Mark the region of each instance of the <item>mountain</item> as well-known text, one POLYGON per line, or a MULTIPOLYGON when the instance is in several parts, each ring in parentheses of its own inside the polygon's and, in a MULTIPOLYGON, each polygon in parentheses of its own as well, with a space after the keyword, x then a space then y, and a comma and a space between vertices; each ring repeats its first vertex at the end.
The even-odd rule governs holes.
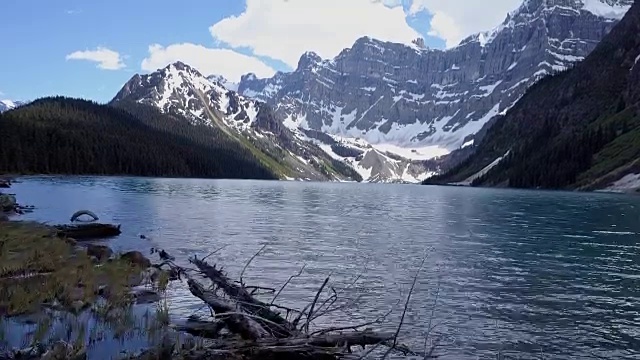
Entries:
POLYGON ((82 100, 58 97, 40 99, 11 111, 0 114, 0 173, 81 174, 160 176, 183 177, 274 179, 274 174, 260 164, 251 153, 208 128, 196 129, 178 117, 163 115, 155 109, 141 105, 128 105, 138 113, 82 100))
POLYGON ((425 181, 429 183, 452 183, 470 185, 589 190, 602 189, 640 189, 640 84, 640 2, 636 2, 625 16, 586 59, 570 70, 544 79, 532 87, 520 101, 491 127, 473 155, 449 172, 425 181))
POLYGON ((234 91, 226 88, 217 77, 207 78, 195 69, 181 62, 177 62, 148 75, 135 75, 128 81, 110 103, 115 106, 124 103, 134 103, 148 105, 158 109, 164 114, 180 116, 194 126, 203 126, 217 129, 249 151, 266 167, 283 179, 328 180, 344 181, 349 180, 361 180, 360 175, 344 163, 332 158, 317 146, 296 136, 276 118, 270 106, 257 100, 245 98, 234 91))
POLYGON ((15 108, 24 104, 24 102, 8 100, 0 100, 0 113, 4 112, 5 111, 11 110, 15 108))
MULTIPOLYGON (((438 50, 425 48, 420 41, 408 45, 384 42, 363 36, 333 59, 323 59, 313 52, 303 54, 295 70, 288 73, 278 72, 272 78, 260 79, 253 74, 244 75, 238 85, 239 94, 265 102, 273 107, 278 118, 294 132, 298 129, 318 131, 331 136, 334 140, 366 152, 373 151, 390 159, 399 155, 416 169, 422 166, 422 172, 438 171, 422 161, 474 143, 474 136, 496 116, 511 108, 530 86, 545 76, 568 69, 589 54, 629 8, 633 0, 526 0, 519 8, 508 14, 504 22, 493 30, 471 36, 452 49, 438 50)), ((362 164, 354 159, 351 164, 357 168, 362 164)), ((334 157, 349 160, 334 153, 334 157)))

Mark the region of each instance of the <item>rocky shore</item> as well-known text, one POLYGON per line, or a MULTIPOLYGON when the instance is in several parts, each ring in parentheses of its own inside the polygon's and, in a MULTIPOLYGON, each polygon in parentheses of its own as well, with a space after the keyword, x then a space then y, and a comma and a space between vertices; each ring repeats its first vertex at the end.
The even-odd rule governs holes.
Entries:
MULTIPOLYGON (((333 316, 358 306, 358 300, 345 297, 345 291, 356 284, 360 276, 344 289, 336 290, 330 276, 326 277, 319 288, 312 293, 314 299, 302 308, 286 306, 278 301, 280 295, 293 279, 302 275, 306 265, 284 283, 268 287, 249 284, 243 276, 245 271, 267 246, 263 246, 246 262, 238 280, 233 280, 214 259, 222 247, 202 257, 195 255, 179 261, 163 250, 151 248, 151 256, 160 259, 158 263, 138 251, 116 254, 107 242, 93 238, 103 228, 113 229, 114 225, 92 223, 90 231, 77 224, 51 226, 14 219, 0 222, 0 360, 29 359, 97 359, 108 358, 143 359, 297 360, 378 359, 397 354, 425 359, 433 357, 435 346, 416 351, 402 344, 399 338, 413 289, 426 259, 426 254, 413 279, 413 284, 403 303, 399 302, 387 312, 369 321, 347 317, 345 324, 327 326, 333 316), (173 279, 182 286, 208 310, 205 314, 171 322, 165 291, 173 279), (402 314, 399 324, 385 324, 392 311, 402 314), (25 338, 6 342, 4 335, 21 332, 25 338), (124 342, 133 337, 140 339, 135 346, 124 342), (396 328, 394 332, 378 330, 390 327, 396 328), (73 239, 72 234, 82 235, 73 239)), ((15 214, 16 202, 13 196, 11 213, 15 214)))
MULTIPOLYGON (((115 328, 124 333, 141 330, 138 326, 122 323, 123 314, 131 313, 134 307, 147 305, 161 313, 163 295, 170 280, 176 276, 166 270, 162 270, 140 251, 133 251, 117 254, 108 246, 108 242, 97 238, 75 238, 68 236, 74 228, 67 226, 53 226, 32 222, 21 221, 19 215, 34 208, 20 206, 14 194, 4 193, 11 187, 11 180, 0 180, 0 225, 0 359, 67 359, 86 359, 87 347, 94 340, 84 335, 99 323, 115 322, 115 328), (29 346, 17 348, 4 339, 18 330, 32 325, 36 327, 36 331, 28 331, 21 343, 29 346), (52 323, 61 323, 62 331, 54 329, 52 323)), ((155 324, 147 323, 143 332, 161 330, 168 322, 153 315, 155 324)), ((87 235, 87 231, 75 233, 87 235)))

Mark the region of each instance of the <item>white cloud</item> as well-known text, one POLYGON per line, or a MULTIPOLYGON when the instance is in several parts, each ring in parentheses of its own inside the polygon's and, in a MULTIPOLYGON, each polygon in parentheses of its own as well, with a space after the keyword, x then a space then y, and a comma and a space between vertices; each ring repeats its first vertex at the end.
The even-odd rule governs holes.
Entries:
POLYGON ((125 67, 122 56, 117 52, 103 47, 99 47, 95 50, 76 51, 66 56, 66 60, 83 60, 96 62, 98 63, 97 67, 106 70, 118 70, 125 67))
POLYGON ((156 44, 149 46, 149 56, 143 60, 141 65, 143 70, 148 71, 154 71, 176 61, 181 61, 194 67, 206 76, 215 74, 223 76, 229 80, 234 81, 239 81, 241 76, 249 72, 253 72, 260 77, 271 77, 275 72, 275 70, 256 58, 242 54, 232 50, 226 49, 212 49, 199 45, 188 43, 170 45, 166 47, 156 44))
POLYGON ((210 27, 210 32, 216 40, 226 43, 232 47, 248 47, 257 55, 280 60, 294 68, 304 51, 314 51, 324 58, 333 57, 345 48, 351 47, 356 39, 366 35, 381 40, 408 43, 421 35, 408 25, 405 13, 398 0, 246 0, 245 12, 237 16, 231 16, 222 20, 210 27))
POLYGON ((446 41, 447 47, 455 46, 462 40, 468 36, 483 31, 489 30, 500 24, 506 17, 507 13, 517 8, 522 2, 522 0, 413 0, 410 8, 409 13, 414 15, 422 11, 426 11, 432 15, 430 35, 442 38, 446 41))

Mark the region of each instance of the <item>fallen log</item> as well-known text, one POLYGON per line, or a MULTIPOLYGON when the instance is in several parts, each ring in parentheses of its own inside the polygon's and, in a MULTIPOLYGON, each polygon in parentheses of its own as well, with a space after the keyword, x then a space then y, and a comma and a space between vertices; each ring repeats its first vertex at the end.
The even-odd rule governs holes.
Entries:
POLYGON ((225 322, 221 321, 217 321, 213 322, 198 320, 190 320, 186 322, 186 323, 174 326, 176 330, 188 333, 195 336, 199 336, 204 338, 213 339, 220 337, 221 332, 226 326, 225 322))
POLYGON ((93 239, 97 239, 117 236, 121 234, 120 225, 93 223, 92 224, 70 225, 58 225, 54 227, 58 237, 70 237, 78 240, 93 239))
POLYGON ((218 315, 217 318, 225 323, 229 330, 240 335, 244 339, 254 340, 268 336, 268 332, 252 318, 244 315, 238 305, 220 298, 212 291, 206 290, 202 285, 189 278, 188 283, 190 291, 197 297, 204 301, 218 315))
MULTIPOLYGON (((349 302, 345 304, 338 301, 339 294, 328 283, 330 278, 326 278, 322 285, 315 294, 313 301, 302 310, 292 309, 274 303, 280 293, 289 282, 284 284, 269 303, 263 302, 256 297, 256 289, 269 289, 271 294, 276 290, 263 287, 246 285, 240 275, 240 281, 235 282, 229 279, 222 269, 203 260, 213 253, 202 259, 195 257, 189 259, 196 269, 188 269, 176 265, 168 256, 164 256, 162 266, 169 266, 171 270, 184 275, 191 293, 205 303, 211 310, 212 321, 200 321, 181 328, 189 333, 209 339, 203 347, 187 351, 174 349, 171 358, 182 359, 269 360, 292 360, 307 359, 314 360, 365 359, 372 351, 381 346, 388 349, 383 358, 392 351, 424 358, 398 342, 398 336, 402 321, 395 333, 376 332, 367 327, 375 324, 380 324, 391 311, 373 321, 353 325, 310 330, 310 325, 317 319, 335 311, 342 311, 349 302), (195 278, 194 274, 211 282, 211 287, 207 288, 195 278), (361 348, 363 352, 361 357, 353 356, 352 348, 361 348), (287 310, 287 315, 283 316, 274 309, 287 310), (221 335, 221 329, 225 329, 229 332, 221 335), (330 291, 330 296, 323 294, 330 291)), ((151 359, 167 349, 151 350, 133 359, 151 359)), ((409 295, 403 313, 403 319, 407 310, 409 295)), ((156 253, 168 255, 163 251, 157 249, 156 253)))
POLYGON ((273 304, 268 304, 257 299, 247 291, 247 287, 235 284, 231 280, 227 278, 223 271, 194 256, 190 261, 202 272, 204 276, 208 279, 218 288, 222 290, 225 294, 238 303, 241 308, 248 313, 258 318, 258 322, 269 330, 271 334, 277 337, 290 337, 300 333, 292 323, 288 321, 279 313, 272 310, 273 304))

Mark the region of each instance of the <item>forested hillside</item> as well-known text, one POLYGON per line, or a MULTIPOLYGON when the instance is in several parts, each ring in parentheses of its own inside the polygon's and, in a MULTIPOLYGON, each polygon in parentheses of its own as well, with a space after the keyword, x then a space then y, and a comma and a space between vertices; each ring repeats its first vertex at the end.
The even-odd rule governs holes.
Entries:
POLYGON ((260 164, 253 156, 223 135, 208 128, 193 127, 171 116, 164 115, 152 108, 140 105, 129 105, 124 109, 76 99, 56 97, 39 99, 26 106, 0 115, 0 173, 41 174, 84 174, 222 178, 244 178, 273 179, 274 175, 260 164))
POLYGON ((588 190, 606 187, 626 174, 640 172, 640 119, 638 106, 640 101, 640 64, 640 5, 637 1, 623 19, 586 59, 570 70, 544 79, 532 87, 516 106, 492 126, 474 154, 464 162, 445 174, 426 180, 426 184, 457 183, 468 183, 485 186, 504 186, 530 188, 559 188, 588 190), (501 161, 487 171, 487 167, 502 157, 501 161))

